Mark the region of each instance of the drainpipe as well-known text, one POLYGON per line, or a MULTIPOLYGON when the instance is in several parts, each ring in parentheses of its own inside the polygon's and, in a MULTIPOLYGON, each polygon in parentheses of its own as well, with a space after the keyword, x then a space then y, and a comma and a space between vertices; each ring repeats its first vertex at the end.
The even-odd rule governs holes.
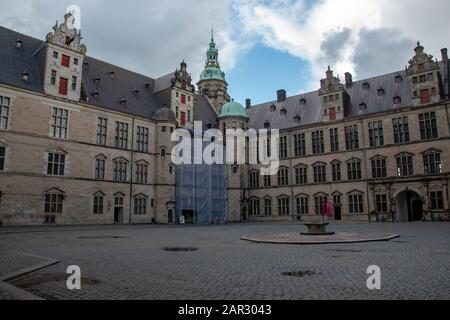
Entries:
POLYGON ((363 161, 365 176, 366 194, 366 198, 369 222, 371 222, 370 209, 369 184, 368 186, 368 169, 367 156, 367 152, 365 136, 365 131, 363 119, 361 119, 360 124, 361 122, 361 127, 363 146, 363 161))
POLYGON ((292 158, 291 157, 289 161, 290 165, 290 173, 291 177, 290 186, 291 191, 292 211, 292 216, 295 222, 296 222, 298 218, 296 214, 294 219, 294 215, 296 207, 294 196, 294 184, 295 178, 293 170, 292 158))
POLYGON ((133 172, 134 168, 133 166, 134 160, 134 135, 135 123, 135 119, 133 116, 132 121, 132 131, 131 135, 132 139, 131 144, 131 152, 130 159, 131 157, 130 168, 130 172, 129 193, 129 223, 131 226, 132 222, 132 214, 133 186, 133 182, 134 176, 133 172))

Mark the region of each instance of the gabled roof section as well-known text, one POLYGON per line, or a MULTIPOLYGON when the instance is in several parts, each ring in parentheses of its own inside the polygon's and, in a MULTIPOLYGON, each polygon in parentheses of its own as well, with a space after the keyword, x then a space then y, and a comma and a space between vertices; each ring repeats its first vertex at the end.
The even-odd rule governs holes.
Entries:
POLYGON ((173 72, 168 74, 154 80, 154 91, 155 93, 160 92, 172 87, 173 84, 171 80, 175 78, 175 74, 173 72))
POLYGON ((196 94, 194 96, 194 101, 197 101, 194 104, 194 121, 202 121, 203 125, 203 129, 207 129, 207 124, 211 124, 212 129, 213 128, 217 127, 217 115, 213 108, 210 104, 206 97, 196 94))

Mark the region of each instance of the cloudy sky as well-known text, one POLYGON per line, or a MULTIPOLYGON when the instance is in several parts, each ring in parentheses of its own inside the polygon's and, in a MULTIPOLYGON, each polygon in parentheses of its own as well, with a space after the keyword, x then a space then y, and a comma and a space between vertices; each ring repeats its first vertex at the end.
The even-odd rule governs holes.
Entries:
POLYGON ((216 42, 220 50, 220 62, 228 77, 230 95, 241 103, 249 96, 254 104, 275 99, 277 89, 285 88, 289 95, 317 89, 319 80, 329 64, 343 79, 343 74, 348 71, 352 73, 355 79, 362 79, 383 73, 396 71, 404 68, 412 54, 416 41, 420 40, 428 52, 439 58, 441 48, 450 46, 448 15, 450 11, 450 1, 446 0, 329 0, 134 0, 122 1, 100 0, 0 0, 0 25, 43 39, 58 18, 60 22, 68 6, 74 4, 81 8, 81 28, 89 55, 155 78, 173 71, 183 59, 187 62, 193 79, 197 80, 205 59, 205 51, 209 41, 211 25, 216 31, 216 42))

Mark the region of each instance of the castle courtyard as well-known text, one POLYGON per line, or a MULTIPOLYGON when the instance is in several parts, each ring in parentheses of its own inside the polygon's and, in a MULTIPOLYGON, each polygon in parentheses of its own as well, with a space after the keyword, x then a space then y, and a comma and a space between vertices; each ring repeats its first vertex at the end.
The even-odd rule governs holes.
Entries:
POLYGON ((11 299, 16 292, 20 295, 32 294, 43 299, 139 299, 172 300, 228 299, 233 300, 260 299, 288 300, 309 299, 389 299, 450 299, 450 223, 404 223, 332 222, 328 229, 338 232, 386 232, 398 234, 399 238, 386 242, 301 246, 295 245, 258 244, 239 240, 243 235, 299 232, 306 231, 302 224, 235 224, 202 226, 128 225, 92 226, 4 227, 0 229, 0 278, 5 280, 0 287, 0 299, 11 299), (66 285, 68 266, 78 266, 81 271, 81 290, 69 290, 66 285), (381 268, 381 290, 369 290, 366 283, 370 275, 366 273, 368 267, 375 265, 381 268), (167 249, 190 248, 195 251, 167 251, 167 249), (19 289, 11 293, 4 286, 19 289), (36 266, 43 268, 33 272, 36 266))

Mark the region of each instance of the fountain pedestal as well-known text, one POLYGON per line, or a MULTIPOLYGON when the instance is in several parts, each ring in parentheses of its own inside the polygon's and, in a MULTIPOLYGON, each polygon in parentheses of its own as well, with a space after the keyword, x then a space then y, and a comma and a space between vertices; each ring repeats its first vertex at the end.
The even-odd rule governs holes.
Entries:
POLYGON ((333 235, 336 233, 332 232, 328 232, 327 233, 326 228, 329 224, 330 223, 320 222, 307 222, 303 224, 308 227, 308 232, 306 233, 301 233, 301 235, 310 236, 318 236, 329 235, 333 235))

